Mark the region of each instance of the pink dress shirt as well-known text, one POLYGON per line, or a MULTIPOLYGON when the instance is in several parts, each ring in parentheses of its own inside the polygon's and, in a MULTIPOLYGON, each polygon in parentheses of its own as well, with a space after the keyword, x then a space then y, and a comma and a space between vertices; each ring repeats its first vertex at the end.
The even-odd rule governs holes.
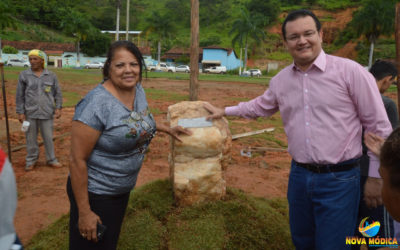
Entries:
MULTIPOLYGON (((362 153, 362 127, 367 132, 372 132, 386 138, 392 130, 378 89, 374 77, 359 64, 351 60, 325 54, 323 50, 305 73, 292 64, 285 68, 271 79, 269 88, 260 96, 247 102, 242 102, 236 106, 224 108, 226 115, 240 116, 246 118, 267 117, 272 115, 276 112, 280 111, 288 141, 288 151, 295 161, 303 163, 333 164, 360 157, 362 153)), ((380 177, 378 172, 379 160, 372 152, 368 152, 370 158, 369 177, 380 177)))

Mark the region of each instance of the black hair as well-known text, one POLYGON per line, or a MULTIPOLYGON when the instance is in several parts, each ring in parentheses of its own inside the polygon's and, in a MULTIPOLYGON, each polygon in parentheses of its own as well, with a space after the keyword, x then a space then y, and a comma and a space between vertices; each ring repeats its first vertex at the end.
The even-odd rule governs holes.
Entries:
POLYGON ((111 62, 117 50, 123 48, 127 50, 133 54, 136 58, 138 61, 140 68, 139 81, 143 80, 142 79, 142 74, 143 68, 146 69, 146 66, 142 55, 138 47, 133 43, 125 40, 126 41, 117 41, 112 43, 108 51, 107 55, 107 59, 104 65, 103 72, 103 76, 105 80, 109 78, 109 74, 111 62))
POLYGON ((396 65, 388 61, 380 60, 378 59, 371 67, 369 71, 375 78, 378 81, 388 76, 392 76, 392 78, 396 77, 398 73, 396 66, 396 65))
POLYGON ((388 171, 390 186, 395 189, 400 191, 400 128, 397 128, 392 132, 386 140, 381 149, 380 159, 381 167, 387 169, 388 171))
POLYGON ((294 21, 300 18, 308 16, 312 17, 316 25, 317 31, 320 32, 322 26, 319 20, 315 15, 314 13, 308 10, 304 9, 299 9, 301 10, 295 10, 289 13, 287 17, 285 19, 282 25, 282 32, 283 38, 286 42, 286 30, 285 30, 287 22, 294 21))

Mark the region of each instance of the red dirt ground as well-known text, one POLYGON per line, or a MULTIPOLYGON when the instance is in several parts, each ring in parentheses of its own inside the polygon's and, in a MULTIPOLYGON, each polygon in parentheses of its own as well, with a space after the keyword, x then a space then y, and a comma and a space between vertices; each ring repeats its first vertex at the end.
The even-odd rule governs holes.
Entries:
MULTIPOLYGON (((56 154, 59 160, 63 164, 64 168, 54 169, 46 166, 44 156, 44 147, 40 146, 40 157, 35 169, 30 172, 24 172, 26 148, 12 153, 12 161, 17 180, 18 192, 18 205, 15 220, 16 231, 25 245, 33 235, 53 222, 62 215, 69 212, 69 203, 65 189, 68 172, 70 144, 70 129, 74 108, 65 108, 61 119, 55 121, 55 140, 56 154)), ((288 153, 284 152, 268 152, 264 155, 258 155, 252 158, 240 156, 240 148, 248 146, 263 146, 261 145, 250 145, 241 140, 234 140, 232 148, 232 159, 226 172, 227 186, 238 188, 254 195, 267 198, 276 197, 284 197, 286 194, 290 160, 288 153)), ((265 91, 265 87, 256 84, 225 82, 200 82, 200 100, 208 101, 220 107, 236 104, 238 98, 253 98, 265 91)), ((169 138, 162 134, 154 138, 138 179, 137 186, 162 178, 169 178, 169 167, 167 159, 169 138)), ((16 120, 14 94, 15 84, 7 83, 7 89, 10 94, 7 96, 8 112, 10 117, 12 148, 25 144, 24 133, 19 131, 20 125, 16 120)), ((189 87, 188 81, 175 81, 163 79, 149 79, 144 82, 144 88, 154 88, 167 90, 187 95, 189 87)), ((155 115, 157 122, 166 121, 166 110, 173 102, 154 100, 149 100, 150 107, 155 108, 165 113, 155 115)), ((6 149, 6 141, 3 126, 0 143, 2 147, 6 149)), ((79 89, 79 91, 73 90, 83 95, 94 86, 79 89)), ((251 121, 242 120, 244 131, 253 130, 244 126, 251 121)), ((63 91, 71 91, 72 87, 62 84, 63 91)), ((280 139, 286 142, 284 134, 276 134, 280 139)), ((5 124, 4 118, 0 123, 5 124)), ((272 127, 266 123, 265 127, 272 127)))

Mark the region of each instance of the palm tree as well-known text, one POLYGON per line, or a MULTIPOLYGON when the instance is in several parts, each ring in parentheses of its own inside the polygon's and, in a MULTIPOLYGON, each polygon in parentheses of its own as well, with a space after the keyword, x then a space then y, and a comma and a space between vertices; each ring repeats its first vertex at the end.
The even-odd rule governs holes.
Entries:
POLYGON ((374 0, 366 0, 363 7, 353 15, 353 20, 350 22, 355 31, 358 36, 363 35, 367 38, 370 43, 370 49, 368 67, 370 68, 372 64, 373 53, 374 49, 374 45, 377 39, 381 35, 391 35, 394 31, 395 6, 396 0, 382 0, 378 1, 374 0))
POLYGON ((252 38, 257 44, 265 38, 265 33, 262 26, 263 20, 257 15, 252 15, 245 9, 241 9, 241 17, 235 20, 229 33, 229 35, 235 34, 232 40, 232 46, 234 46, 237 42, 241 48, 245 48, 244 70, 246 70, 247 65, 247 61, 248 47, 249 38, 252 38))
POLYGON ((158 64, 160 63, 161 45, 161 44, 164 39, 169 37, 174 33, 175 29, 172 18, 167 14, 162 15, 157 11, 153 11, 152 15, 150 17, 146 18, 146 23, 147 21, 148 25, 145 29, 145 32, 148 32, 156 34, 157 44, 158 42, 157 49, 157 56, 158 64))

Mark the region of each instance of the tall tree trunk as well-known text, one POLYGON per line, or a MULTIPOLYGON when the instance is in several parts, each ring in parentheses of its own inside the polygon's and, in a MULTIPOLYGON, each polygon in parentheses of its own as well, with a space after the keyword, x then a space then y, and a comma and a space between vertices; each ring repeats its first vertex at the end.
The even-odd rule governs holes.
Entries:
POLYGON ((160 60, 161 48, 161 40, 158 41, 157 55, 158 65, 160 64, 160 60))
POLYGON ((395 26, 395 30, 396 50, 396 59, 398 72, 397 81, 397 93, 398 103, 398 107, 399 117, 400 115, 400 3, 397 3, 396 6, 395 26))
POLYGON ((120 13, 120 0, 117 0, 117 10, 116 25, 116 31, 115 40, 118 41, 119 39, 119 29, 120 13))
POLYGON ((194 101, 198 100, 198 77, 199 71, 198 67, 199 55, 199 0, 191 0, 191 41, 190 64, 190 80, 189 97, 190 101, 194 101))
POLYGON ((373 56, 374 48, 375 38, 372 36, 371 35, 370 42, 370 50, 369 54, 368 69, 370 69, 372 65, 373 56))

